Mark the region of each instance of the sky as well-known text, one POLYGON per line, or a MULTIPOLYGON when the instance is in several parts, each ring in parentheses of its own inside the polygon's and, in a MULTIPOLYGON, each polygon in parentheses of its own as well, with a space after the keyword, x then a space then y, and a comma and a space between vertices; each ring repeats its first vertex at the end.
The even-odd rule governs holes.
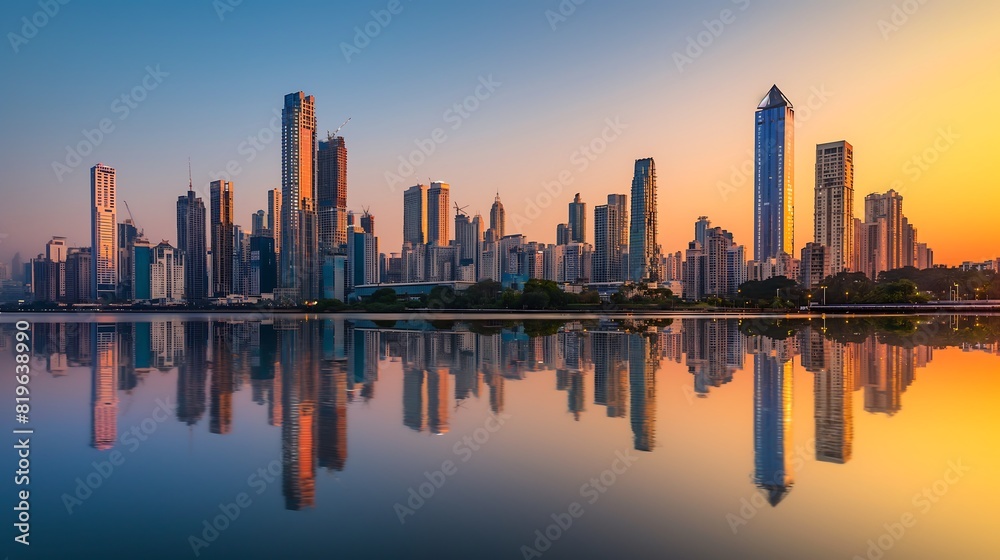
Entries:
MULTIPOLYGON (((886 0, 815 3, 755 0, 689 2, 566 0, 479 2, 392 0, 342 2, 245 0, 53 2, 12 0, 0 7, 2 93, 0 152, 0 260, 38 254, 51 236, 66 236, 71 246, 89 246, 89 168, 99 162, 117 168, 119 193, 150 240, 176 242, 175 199, 187 191, 189 157, 195 189, 208 201, 208 182, 222 178, 235 182, 236 222, 249 229, 251 213, 266 207, 266 190, 280 187, 280 108, 284 94, 299 91, 315 96, 320 137, 352 118, 341 132, 348 146, 348 207, 374 213, 381 252, 400 250, 403 189, 435 179, 451 183, 451 200, 487 217, 497 191, 507 211, 507 231, 551 244, 576 192, 588 203, 588 240, 593 241, 593 209, 611 193, 629 193, 635 158, 654 157, 658 176, 659 243, 669 252, 685 249, 699 215, 730 231, 752 254, 754 109, 774 83, 795 105, 795 250, 812 240, 815 144, 846 139, 855 149, 855 214, 862 215, 864 195, 894 188, 904 194, 903 211, 934 251, 936 263, 957 264, 1000 257, 994 222, 1000 193, 995 167, 1000 93, 1000 3, 989 1, 886 0)), ((120 203, 119 222, 128 216, 120 203)))

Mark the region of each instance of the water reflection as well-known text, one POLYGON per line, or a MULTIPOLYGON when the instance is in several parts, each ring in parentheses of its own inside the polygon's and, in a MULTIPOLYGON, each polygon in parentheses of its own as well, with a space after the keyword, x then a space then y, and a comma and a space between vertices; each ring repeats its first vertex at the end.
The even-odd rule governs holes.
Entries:
MULTIPOLYGON (((401 424, 416 433, 448 434, 452 415, 467 399, 487 399, 492 412, 504 412, 507 383, 516 383, 539 371, 555 371, 555 390, 565 392, 565 411, 578 420, 591 413, 622 420, 635 451, 657 451, 657 374, 665 360, 684 364, 691 375, 692 394, 705 400, 728 384, 753 361, 753 482, 774 507, 793 489, 793 360, 813 375, 816 460, 840 465, 852 461, 854 433, 853 402, 859 391, 865 413, 895 415, 903 411, 903 395, 933 358, 933 349, 959 345, 963 350, 999 354, 1000 318, 940 317, 924 318, 853 319, 849 321, 690 319, 650 323, 605 321, 556 323, 478 322, 442 324, 332 320, 277 319, 260 321, 176 319, 133 323, 36 323, 33 327, 33 351, 54 377, 64 375, 69 366, 91 367, 91 447, 109 451, 116 445, 119 392, 132 392, 152 370, 176 370, 176 421, 191 426, 207 423, 210 433, 227 438, 234 426, 234 394, 250 390, 253 402, 267 408, 267 423, 281 429, 282 491, 288 511, 316 506, 316 470, 343 471, 348 461, 348 412, 350 403, 377 399, 380 363, 400 362, 402 371, 401 424)), ((10 347, 11 326, 5 324, 0 346, 10 347)))

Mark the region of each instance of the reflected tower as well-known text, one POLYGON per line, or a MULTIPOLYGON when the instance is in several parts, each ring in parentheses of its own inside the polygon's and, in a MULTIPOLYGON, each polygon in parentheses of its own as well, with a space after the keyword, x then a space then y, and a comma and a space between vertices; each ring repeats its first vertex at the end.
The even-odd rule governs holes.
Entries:
POLYGON ((792 426, 792 369, 790 340, 760 339, 762 350, 755 355, 754 378, 755 485, 764 491, 768 501, 773 507, 781 502, 789 492, 794 483, 791 461, 793 453, 792 426))
POLYGON ((116 389, 118 384, 117 377, 119 350, 118 352, 118 332, 115 324, 98 324, 92 331, 92 430, 92 446, 99 450, 111 449, 114 445, 117 435, 117 414, 118 402, 116 389))
POLYGON ((299 510, 315 504, 315 422, 319 365, 319 339, 318 324, 314 321, 302 323, 290 319, 280 324, 280 356, 282 376, 283 419, 282 424, 282 483, 286 510, 299 510))
POLYGON ((216 321, 213 325, 213 340, 212 369, 210 393, 211 406, 210 411, 210 432, 216 434, 227 434, 231 431, 234 364, 230 347, 231 335, 228 324, 216 321))
POLYGON ((659 354, 655 340, 641 334, 630 334, 629 339, 629 374, 631 401, 631 424, 634 437, 634 448, 640 451, 652 451, 655 444, 656 409, 655 390, 655 375, 659 365, 659 354))
POLYGON ((187 323, 184 333, 184 344, 188 354, 187 359, 178 367, 177 380, 177 407, 176 412, 177 420, 190 426, 198 423, 205 413, 206 407, 206 384, 208 365, 207 354, 208 322, 196 321, 187 323))

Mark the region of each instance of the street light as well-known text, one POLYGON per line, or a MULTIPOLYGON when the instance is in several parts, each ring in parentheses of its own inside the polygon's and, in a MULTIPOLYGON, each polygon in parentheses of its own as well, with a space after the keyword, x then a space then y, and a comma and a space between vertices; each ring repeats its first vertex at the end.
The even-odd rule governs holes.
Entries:
POLYGON ((825 307, 826 303, 826 300, 827 286, 821 286, 821 287, 823 291, 823 304, 825 307))

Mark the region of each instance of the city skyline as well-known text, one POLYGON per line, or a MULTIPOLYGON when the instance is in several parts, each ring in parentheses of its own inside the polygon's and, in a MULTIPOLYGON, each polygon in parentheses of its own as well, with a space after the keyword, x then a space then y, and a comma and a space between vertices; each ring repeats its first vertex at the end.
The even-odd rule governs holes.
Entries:
MULTIPOLYGON (((488 56, 484 65, 462 62, 439 87, 403 98, 363 87, 335 90, 291 68, 282 74, 286 88, 252 87, 226 111, 200 97, 195 115, 211 128, 197 137, 174 126, 165 126, 158 138, 150 138, 143 123, 178 117, 189 104, 184 96, 191 79, 180 72, 181 59, 202 71, 187 49, 162 62, 163 82, 77 166, 57 178, 50 163, 64 160, 64 146, 81 142, 80 129, 93 129, 108 98, 132 85, 123 78, 113 90, 86 83, 78 92, 80 107, 94 107, 94 111, 59 109, 66 123, 32 130, 5 155, 21 163, 11 167, 13 182, 40 193, 39 201, 25 199, 23 211, 1 216, 8 236, 0 247, 0 258, 8 262, 14 251, 29 255, 54 234, 68 237, 70 245, 83 246, 87 226, 66 218, 73 202, 84 200, 76 188, 88 163, 107 161, 118 169, 122 198, 130 202, 151 237, 169 237, 173 223, 153 210, 183 194, 184 160, 192 153, 196 191, 207 200, 207 184, 233 160, 240 173, 228 173, 242 195, 236 203, 236 222, 265 206, 266 191, 278 185, 279 142, 271 140, 276 96, 301 87, 327 101, 320 110, 320 129, 333 129, 348 116, 355 118, 344 132, 352 147, 350 210, 371 205, 389 223, 397 221, 401 209, 379 206, 392 191, 384 177, 414 146, 413 142, 441 125, 441 112, 475 91, 479 77, 502 84, 454 130, 444 121, 449 138, 406 179, 414 184, 428 175, 448 179, 455 188, 452 199, 486 215, 493 191, 503 191, 509 230, 520 230, 532 239, 547 240, 562 216, 551 211, 529 220, 530 202, 566 168, 573 181, 547 210, 557 210, 577 192, 591 202, 624 188, 623 163, 645 153, 661 160, 661 180, 678 187, 674 201, 659 203, 662 224, 688 223, 708 210, 744 243, 752 238, 745 208, 750 196, 742 167, 752 146, 741 111, 749 103, 759 101, 763 82, 778 82, 797 108, 796 207, 807 209, 812 199, 812 147, 817 144, 848 138, 856 150, 856 198, 890 189, 897 181, 922 238, 935 246, 938 261, 950 264, 995 257, 991 242, 965 231, 969 224, 985 222, 998 194, 981 178, 989 163, 989 125, 997 116, 984 97, 997 90, 997 77, 973 71, 978 63, 961 54, 982 49, 986 35, 973 32, 997 6, 969 2, 970 10, 950 10, 924 4, 900 29, 885 31, 878 23, 891 17, 891 6, 857 5, 829 8, 823 23, 835 29, 863 29, 852 49, 864 49, 872 67, 889 64, 895 71, 886 77, 835 60, 802 73, 801 60, 830 45, 824 39, 792 56, 800 65, 765 62, 754 66, 755 77, 733 67, 766 47, 739 52, 753 34, 769 30, 764 7, 735 4, 737 19, 697 57, 685 54, 686 41, 716 16, 705 8, 682 9, 669 31, 647 45, 635 39, 624 47, 661 49, 665 63, 643 83, 671 82, 667 106, 652 104, 635 82, 592 84, 579 99, 594 98, 587 113, 571 122, 555 112, 540 135, 509 152, 523 164, 494 174, 484 155, 471 152, 493 133, 507 139, 516 122, 508 114, 528 86, 543 80, 533 68, 517 72, 504 57, 488 56), (934 82, 950 84, 930 89, 916 67, 897 63, 905 51, 908 60, 946 56, 957 63, 941 69, 934 82), (604 135, 614 139, 583 168, 570 160, 576 150, 602 134, 606 121, 622 124, 604 135), (43 231, 26 217, 50 213, 67 231, 43 231), (955 184, 984 203, 970 206, 938 193, 953 191, 955 184), (391 109, 381 122, 365 111, 364 95, 391 109), (928 34, 959 33, 963 39, 935 47, 928 34), (677 112, 675 105, 704 119, 700 126, 677 112), (693 60, 679 71, 673 63, 676 52, 693 60), (55 149, 39 135, 43 129, 58 140, 55 149), (710 90, 723 77, 737 86, 710 90), (967 102, 944 111, 957 93, 967 102), (247 144, 244 140, 262 129, 269 131, 247 144), (50 200, 65 200, 67 208, 52 207, 50 200), (661 118, 678 121, 664 129, 661 118), (647 126, 639 111, 653 119, 647 126)), ((540 9, 515 16, 528 33, 528 46, 548 45, 563 37, 569 44, 554 51, 579 47, 580 36, 607 8, 598 5, 583 7, 553 31, 540 9)), ((350 76, 369 76, 428 16, 408 6, 373 45, 341 68, 350 76)), ((168 17, 186 17, 196 26, 218 25, 224 36, 264 15, 257 8, 242 6, 223 21, 191 17, 186 6, 168 17)), ((59 45, 57 34, 48 30, 18 52, 17 65, 29 62, 59 45)), ((660 227, 665 253, 684 248, 686 228, 660 227)), ((124 77, 131 61, 139 71, 152 61, 148 50, 142 49, 115 64, 124 77)), ((631 67, 613 68, 598 54, 603 42, 583 52, 616 75, 631 67)), ((361 9, 344 23, 344 41, 350 41, 352 24, 364 24, 368 12, 361 9)), ((557 87, 535 100, 541 111, 567 90, 557 87)), ((801 232, 811 230, 812 212, 799 211, 794 226, 801 232)), ((382 231, 384 247, 397 247, 399 232, 382 231)), ((783 17, 790 18, 803 8, 790 6, 783 17)), ((646 8, 650 17, 668 7, 646 8)), ((799 234, 796 252, 809 238, 799 234)), ((468 31, 463 29, 454 40, 465 41, 468 31)), ((11 114, 16 127, 23 117, 11 114)))

